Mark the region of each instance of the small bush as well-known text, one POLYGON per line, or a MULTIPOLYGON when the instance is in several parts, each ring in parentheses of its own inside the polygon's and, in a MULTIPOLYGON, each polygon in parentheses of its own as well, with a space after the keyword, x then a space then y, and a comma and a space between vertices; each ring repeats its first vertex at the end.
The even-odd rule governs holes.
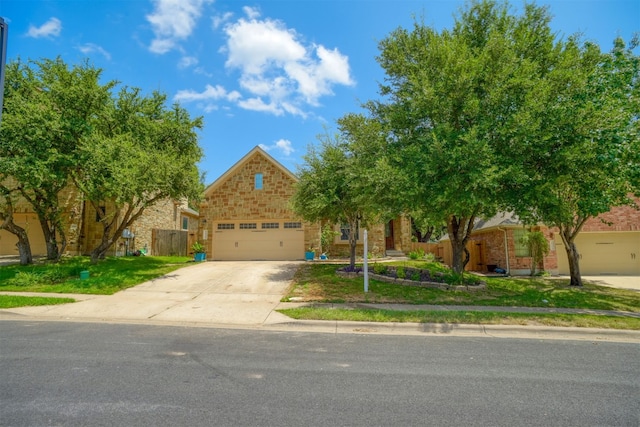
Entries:
POLYGON ((427 253, 424 258, 428 262, 436 262, 436 255, 432 253, 427 253))
POLYGON ((416 260, 421 259, 425 257, 425 252, 422 248, 418 248, 417 250, 409 252, 409 258, 413 260, 416 260))
POLYGON ((400 266, 399 265, 396 269, 396 276, 401 279, 403 279, 407 276, 406 275, 404 267, 400 266))
POLYGON ((22 286, 26 287, 41 284, 43 281, 42 275, 34 272, 18 271, 15 276, 7 281, 8 284, 14 286, 22 286))
POLYGON ((373 269, 374 273, 384 275, 382 274, 386 274, 388 270, 388 268, 386 265, 378 264, 374 264, 373 269))
POLYGON ((39 285, 51 285, 63 282, 69 278, 69 273, 64 268, 55 266, 57 267, 51 267, 46 270, 32 271, 20 271, 12 278, 8 280, 8 284, 14 286, 20 286, 25 287, 39 285))

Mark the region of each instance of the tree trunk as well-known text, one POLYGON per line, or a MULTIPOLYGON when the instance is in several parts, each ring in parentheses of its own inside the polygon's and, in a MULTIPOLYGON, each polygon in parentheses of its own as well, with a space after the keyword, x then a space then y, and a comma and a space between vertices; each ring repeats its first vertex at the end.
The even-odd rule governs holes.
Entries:
POLYGON ((466 243, 466 240, 460 240, 452 238, 451 237, 452 255, 452 268, 454 272, 458 273, 462 273, 464 270, 463 256, 466 243))
POLYGON ((352 271, 355 267, 356 252, 358 233, 358 223, 357 219, 349 222, 350 228, 349 240, 350 248, 350 267, 352 271))
POLYGON ((17 236, 18 240, 16 246, 18 250, 20 259, 20 265, 28 265, 33 263, 33 259, 30 244, 26 230, 14 223, 13 216, 14 209, 10 193, 8 190, 3 189, 3 193, 5 198, 5 206, 6 210, 0 213, 0 219, 2 219, 2 223, 0 223, 0 229, 4 229, 17 236))
MULTIPOLYGON (((100 219, 103 221, 103 233, 100 244, 90 252, 91 263, 95 264, 100 260, 105 258, 106 254, 109 249, 121 236, 125 228, 127 228, 144 213, 145 207, 135 207, 131 204, 122 215, 122 209, 116 209, 109 222, 105 216, 100 219), (117 225, 119 221, 121 225, 117 225)), ((95 202, 91 201, 97 212, 98 208, 95 202)))
POLYGON ((66 248, 66 236, 62 229, 62 224, 55 224, 38 215, 41 226, 45 239, 48 260, 58 261, 66 248), (60 237, 60 242, 57 238, 58 234, 60 237))
POLYGON ((579 230, 586 219, 584 219, 575 232, 572 232, 571 227, 560 226, 560 234, 564 244, 567 253, 570 275, 570 286, 583 286, 580 270, 579 259, 580 258, 579 253, 575 244, 575 238, 577 235, 579 230))
POLYGON ((581 286, 583 285, 581 276, 580 272, 579 259, 579 253, 576 247, 575 243, 572 242, 567 248, 567 252, 570 272, 570 286, 581 286))
POLYGON ((11 233, 17 236, 18 240, 16 244, 19 253, 20 259, 20 265, 28 265, 33 263, 33 259, 29 241, 27 233, 25 229, 16 225, 13 221, 12 216, 7 218, 0 228, 1 229, 5 229, 11 233))
POLYGON ((113 244, 103 240, 99 245, 91 251, 90 255, 90 259, 92 264, 97 264, 98 261, 104 259, 108 250, 113 244))
POLYGON ((468 249, 466 247, 466 243, 465 246, 463 248, 464 254, 465 256, 463 262, 463 270, 465 269, 470 260, 470 253, 468 249))
POLYGON ((475 221, 476 213, 479 210, 477 209, 468 217, 452 215, 449 217, 447 226, 452 249, 452 268, 455 273, 463 273, 465 264, 463 256, 465 252, 465 247, 474 225, 475 221))

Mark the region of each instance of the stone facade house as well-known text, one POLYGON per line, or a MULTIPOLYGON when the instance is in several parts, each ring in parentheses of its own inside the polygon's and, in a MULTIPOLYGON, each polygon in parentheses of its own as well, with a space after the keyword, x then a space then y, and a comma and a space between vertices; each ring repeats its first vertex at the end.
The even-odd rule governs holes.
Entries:
MULTIPOLYGON (((127 234, 130 238, 121 237, 109 250, 108 255, 121 255, 138 250, 145 250, 149 255, 154 255, 154 230, 160 229, 169 230, 187 230, 189 242, 195 242, 198 233, 199 221, 199 214, 188 207, 185 201, 162 200, 144 211, 141 217, 135 221, 127 234)), ((69 185, 60 195, 60 202, 67 240, 65 255, 88 255, 98 244, 102 236, 102 224, 98 222, 97 213, 90 203, 86 202, 75 186, 69 185)), ((41 256, 46 255, 45 239, 38 218, 30 204, 25 199, 18 199, 15 207, 14 222, 27 230, 33 256, 41 256)), ((17 255, 18 251, 16 247, 17 237, 5 230, 0 230, 0 255, 17 255)), ((107 202, 101 208, 108 214, 114 207, 107 202)))
MULTIPOLYGON (((200 207, 201 239, 207 249, 207 259, 214 260, 302 260, 305 256, 305 251, 311 248, 319 255, 321 250, 334 257, 348 255, 348 237, 340 224, 333 225, 336 235, 329 248, 321 248, 321 224, 308 223, 297 217, 290 207, 289 202, 294 193, 297 177, 257 145, 228 170, 206 188, 203 202, 200 207)), ((407 219, 399 218, 386 224, 377 225, 368 230, 368 251, 381 256, 388 249, 408 250, 410 239, 410 225, 407 219)), ((358 254, 363 254, 363 231, 359 230, 358 254)))
MULTIPOLYGON (((580 255, 580 267, 582 275, 640 275, 640 210, 627 206, 618 206, 596 218, 592 218, 587 221, 575 240, 580 255)), ((511 213, 501 213, 490 219, 478 221, 467 245, 470 255, 470 261, 465 268, 470 271, 491 272, 496 267, 503 268, 512 275, 525 275, 531 272, 531 258, 526 247, 519 242, 525 231, 523 223, 511 213)), ((540 225, 534 228, 543 232, 549 243, 550 251, 539 267, 552 274, 568 275, 569 271, 568 259, 564 245, 557 229, 540 225)), ((445 262, 451 265, 451 257, 450 242, 446 238, 440 243, 438 250, 445 262)))

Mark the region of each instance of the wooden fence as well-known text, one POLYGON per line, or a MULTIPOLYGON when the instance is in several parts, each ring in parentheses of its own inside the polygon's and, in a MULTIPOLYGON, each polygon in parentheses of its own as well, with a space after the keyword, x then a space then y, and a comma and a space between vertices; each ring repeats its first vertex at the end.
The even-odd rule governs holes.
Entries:
POLYGON ((152 255, 163 256, 187 256, 188 250, 188 232, 185 230, 172 230, 152 229, 152 255))
POLYGON ((419 248, 423 250, 424 250, 425 253, 432 253, 437 257, 441 256, 441 254, 439 254, 438 249, 439 244, 435 243, 434 243, 411 242, 409 251, 415 251, 419 248))

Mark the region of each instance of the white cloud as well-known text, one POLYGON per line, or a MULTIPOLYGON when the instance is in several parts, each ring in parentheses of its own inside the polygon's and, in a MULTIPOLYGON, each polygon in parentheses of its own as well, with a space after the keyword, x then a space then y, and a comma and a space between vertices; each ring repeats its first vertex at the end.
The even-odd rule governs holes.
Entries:
POLYGON ((221 85, 212 86, 207 84, 203 92, 198 92, 190 90, 179 90, 174 97, 174 101, 188 102, 208 100, 217 100, 224 99, 233 102, 237 101, 241 96, 239 92, 235 91, 227 92, 221 85))
POLYGON ((78 48, 82 53, 86 55, 90 55, 92 53, 98 53, 104 56, 107 60, 111 60, 111 54, 104 49, 100 46, 93 43, 86 43, 83 45, 78 46, 78 48))
POLYGON ((232 18, 233 15, 234 14, 230 12, 226 12, 225 14, 212 16, 212 25, 214 29, 217 29, 222 25, 227 22, 232 18))
POLYGON ((27 34, 28 37, 38 38, 43 37, 55 37, 59 36, 62 29, 62 25, 60 20, 54 17, 52 17, 40 27, 36 27, 30 24, 27 34))
POLYGON ((197 58, 196 57, 188 56, 183 56, 178 63, 178 68, 183 69, 191 67, 197 65, 199 62, 197 58))
POLYGON ((275 144, 268 146, 264 144, 259 144, 260 147, 266 151, 269 151, 275 149, 279 150, 286 156, 288 156, 296 150, 292 146, 291 141, 284 139, 279 139, 275 144))
MULTIPOLYGON (((280 21, 271 19, 261 19, 259 9, 245 6, 243 10, 246 16, 231 22, 231 14, 214 17, 212 23, 214 29, 226 22, 223 29, 227 39, 225 45, 219 51, 227 56, 225 66, 232 70, 239 70, 238 84, 246 96, 241 96, 237 91, 232 97, 221 87, 208 85, 203 93, 190 90, 182 90, 177 93, 175 99, 187 102, 206 99, 225 99, 243 109, 267 113, 279 116, 287 114, 307 117, 310 113, 305 111, 306 107, 319 105, 319 99, 333 94, 333 88, 337 85, 353 85, 349 64, 349 58, 336 48, 330 49, 321 45, 305 44, 303 37, 280 21)), ((193 72, 198 72, 202 67, 196 67, 193 72)))
POLYGON ((253 8, 248 6, 244 6, 242 11, 246 14, 249 19, 256 19, 260 17, 260 12, 257 8, 253 8))
POLYGON ((240 70, 241 75, 239 81, 242 89, 253 95, 238 105, 242 108, 267 112, 277 115, 286 113, 304 115, 303 106, 317 106, 321 97, 333 94, 332 89, 335 85, 354 85, 351 77, 348 57, 340 53, 338 49, 329 49, 321 45, 306 45, 300 35, 280 21, 269 19, 261 19, 257 9, 244 7, 247 17, 228 24, 224 28, 227 38, 226 46, 220 51, 227 54, 226 67, 240 70))
POLYGON ((213 74, 206 71, 206 69, 202 67, 197 67, 194 69, 194 73, 196 74, 203 75, 210 78, 213 77, 213 74))
POLYGON ((210 0, 154 0, 155 9, 152 14, 146 16, 147 21, 151 24, 155 37, 149 48, 153 53, 163 54, 169 51, 175 47, 179 41, 187 39, 193 31, 197 20, 201 15, 204 4, 213 2, 210 0))
POLYGON ((248 110, 262 112, 267 112, 279 116, 284 114, 284 110, 274 103, 266 103, 260 98, 249 98, 251 99, 242 100, 237 104, 242 108, 248 110))

